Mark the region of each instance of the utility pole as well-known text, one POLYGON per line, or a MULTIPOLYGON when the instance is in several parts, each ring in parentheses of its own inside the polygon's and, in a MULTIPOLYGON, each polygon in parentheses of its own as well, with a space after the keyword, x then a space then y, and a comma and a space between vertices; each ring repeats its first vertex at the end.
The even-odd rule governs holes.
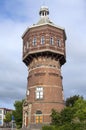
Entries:
POLYGON ((12 114, 12 130, 13 130, 13 126, 14 120, 14 116, 12 114))

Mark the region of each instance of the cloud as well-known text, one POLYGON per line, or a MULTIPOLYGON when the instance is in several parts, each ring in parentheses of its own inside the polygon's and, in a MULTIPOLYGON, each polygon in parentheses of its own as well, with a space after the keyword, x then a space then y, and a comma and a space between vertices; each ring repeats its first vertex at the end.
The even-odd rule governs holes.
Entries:
POLYGON ((10 104, 10 107, 14 102, 15 100, 19 100, 25 98, 25 92, 26 94, 25 88, 26 90, 26 84, 27 70, 23 63, 22 62, 22 41, 21 36, 24 30, 24 25, 20 23, 16 23, 10 20, 5 20, 5 21, 0 23, 0 55, 0 102, 3 102, 4 106, 10 104), (11 102, 9 100, 10 98, 11 102))

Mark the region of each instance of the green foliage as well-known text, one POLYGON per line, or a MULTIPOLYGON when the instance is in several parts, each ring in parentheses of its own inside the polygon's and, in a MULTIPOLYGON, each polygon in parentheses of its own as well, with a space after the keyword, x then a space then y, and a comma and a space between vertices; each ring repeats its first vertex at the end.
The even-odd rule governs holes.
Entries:
POLYGON ((11 121, 12 113, 11 112, 7 112, 7 114, 5 116, 4 122, 6 122, 6 123, 11 121))
POLYGON ((58 130, 86 130, 86 124, 80 124, 82 123, 74 124, 66 123, 66 124, 59 127, 58 130))
POLYGON ((43 125, 42 130, 60 130, 55 126, 44 126, 43 125))
POLYGON ((76 101, 80 98, 82 98, 82 99, 84 98, 78 95, 76 95, 71 97, 70 97, 66 99, 66 106, 68 107, 70 107, 68 106, 73 107, 76 101))
POLYGON ((61 120, 62 124, 69 123, 71 123, 74 116, 75 110, 75 109, 70 107, 66 107, 66 108, 62 110, 60 114, 61 116, 61 120))
POLYGON ((56 111, 53 109, 52 110, 51 118, 52 122, 52 125, 61 125, 61 114, 56 111))
POLYGON ((75 110, 76 108, 76 113, 74 114, 75 118, 77 118, 81 121, 79 122, 84 122, 82 121, 86 122, 86 100, 84 100, 81 98, 79 98, 76 102, 74 106, 75 110))
POLYGON ((67 123, 66 124, 59 126, 51 126, 53 125, 49 126, 44 126, 43 125, 42 130, 86 130, 86 123, 79 123, 75 124, 67 123))
POLYGON ((48 127, 42 130, 85 130, 86 130, 86 100, 82 99, 84 98, 79 96, 74 95, 76 96, 70 97, 71 98, 67 99, 66 104, 67 105, 59 114, 56 110, 52 110, 51 119, 52 123, 50 124, 55 126, 52 127, 48 126, 51 128, 48 129, 48 127))
POLYGON ((21 128, 22 126, 22 116, 23 106, 22 108, 24 100, 21 101, 15 101, 14 105, 15 109, 13 112, 13 113, 17 127, 17 128, 21 128))
POLYGON ((67 123, 71 123, 74 116, 75 110, 76 109, 69 107, 67 107, 64 109, 59 113, 55 110, 53 108, 51 116, 51 121, 52 123, 50 124, 55 125, 59 126, 67 123))

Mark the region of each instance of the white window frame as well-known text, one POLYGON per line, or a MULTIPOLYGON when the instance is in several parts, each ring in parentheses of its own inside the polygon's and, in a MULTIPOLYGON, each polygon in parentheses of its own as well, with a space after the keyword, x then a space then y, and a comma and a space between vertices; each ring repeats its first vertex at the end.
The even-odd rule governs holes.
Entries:
POLYGON ((41 44, 43 45, 45 43, 45 39, 43 35, 41 38, 41 44))
POLYGON ((36 99, 43 99, 43 87, 37 87, 36 90, 36 99))
POLYGON ((57 43, 58 47, 61 47, 61 40, 59 39, 57 39, 57 43))
POLYGON ((33 45, 34 47, 37 43, 37 40, 35 36, 33 39, 33 45))
POLYGON ((24 54, 26 51, 26 45, 24 45, 23 50, 24 54))
POLYGON ((52 36, 50 39, 50 44, 53 45, 54 44, 54 40, 52 36))
POLYGON ((0 108, 0 114, 2 114, 2 110, 0 108))
POLYGON ((27 50, 29 47, 29 42, 27 40, 26 45, 27 50))

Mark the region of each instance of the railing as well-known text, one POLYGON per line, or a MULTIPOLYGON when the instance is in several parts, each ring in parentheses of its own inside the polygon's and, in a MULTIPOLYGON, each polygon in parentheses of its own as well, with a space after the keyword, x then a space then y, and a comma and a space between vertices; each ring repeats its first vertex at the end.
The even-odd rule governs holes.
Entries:
POLYGON ((37 52, 45 51, 49 49, 50 50, 56 52, 54 53, 59 53, 60 55, 60 53, 64 54, 65 52, 64 48, 52 45, 45 44, 47 45, 36 46, 30 47, 26 50, 27 51, 23 53, 23 57, 24 57, 28 54, 34 52, 34 53, 37 52))

